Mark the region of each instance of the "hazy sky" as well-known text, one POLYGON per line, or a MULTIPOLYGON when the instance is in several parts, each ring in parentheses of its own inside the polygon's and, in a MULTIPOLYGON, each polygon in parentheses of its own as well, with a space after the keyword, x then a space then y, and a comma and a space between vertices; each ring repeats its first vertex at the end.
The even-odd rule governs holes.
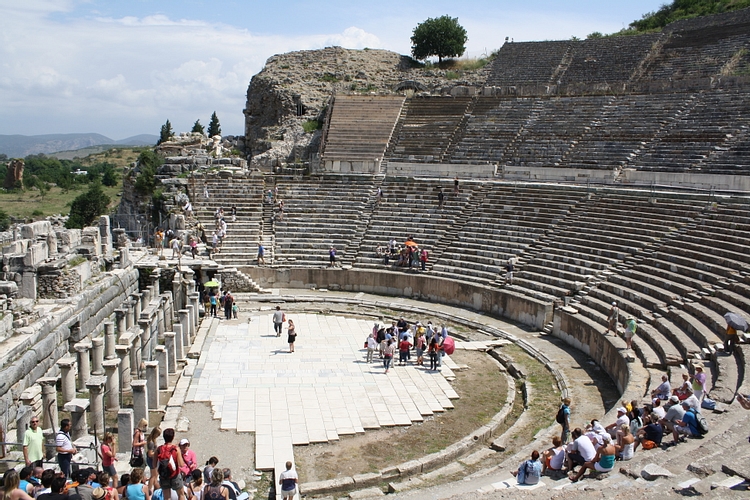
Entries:
POLYGON ((659 7, 665 0, 604 1, 600 0, 532 0, 520 1, 492 0, 333 1, 149 0, 0 0, 0 134, 33 134, 99 132, 116 140, 142 133, 158 134, 160 126, 169 118, 176 132, 189 130, 196 118, 206 125, 214 109, 219 116, 224 134, 244 134, 243 111, 248 83, 268 57, 278 53, 336 45, 351 48, 385 48, 407 55, 410 51, 409 37, 416 23, 446 14, 457 17, 468 33, 468 57, 476 57, 500 47, 506 35, 517 41, 581 38, 594 31, 614 32, 659 7))

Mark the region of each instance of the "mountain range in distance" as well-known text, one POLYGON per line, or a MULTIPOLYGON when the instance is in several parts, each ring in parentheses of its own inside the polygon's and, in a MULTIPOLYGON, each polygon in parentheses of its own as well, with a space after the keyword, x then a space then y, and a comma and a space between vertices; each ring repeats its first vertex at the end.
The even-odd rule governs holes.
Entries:
POLYGON ((98 133, 72 133, 70 134, 54 134, 27 136, 21 135, 0 135, 0 153, 4 154, 11 158, 22 158, 29 155, 38 154, 50 154, 62 151, 73 151, 89 147, 106 145, 117 146, 154 146, 160 137, 152 134, 142 134, 119 140, 114 140, 98 133))

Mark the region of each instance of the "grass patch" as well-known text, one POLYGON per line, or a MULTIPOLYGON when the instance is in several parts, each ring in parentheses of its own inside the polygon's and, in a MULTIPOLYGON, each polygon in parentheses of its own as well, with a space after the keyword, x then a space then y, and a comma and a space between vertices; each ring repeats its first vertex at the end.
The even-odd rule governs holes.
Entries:
POLYGON ((322 123, 318 120, 306 120, 302 125, 303 129, 305 133, 311 133, 322 128, 322 123))
POLYGON ((272 497, 271 495, 272 491, 275 493, 275 489, 271 479, 271 474, 267 472, 263 472, 259 480, 256 484, 257 489, 253 496, 253 500, 268 500, 269 498, 275 498, 275 495, 272 497))
POLYGON ((69 268, 72 268, 81 264, 87 260, 85 257, 81 256, 77 256, 72 259, 67 264, 69 268))
POLYGON ((341 80, 337 76, 331 73, 325 73, 321 78, 320 76, 319 81, 333 83, 339 82, 341 80))
MULTIPOLYGON (((81 185, 76 189, 72 189, 66 192, 56 186, 50 188, 49 192, 43 197, 37 189, 15 192, 0 190, 0 208, 12 217, 25 219, 38 218, 59 214, 68 215, 70 211, 70 205, 75 198, 88 189, 88 185, 81 185)), ((103 192, 111 198, 110 211, 120 203, 117 195, 121 190, 120 186, 109 187, 102 186, 103 192)))

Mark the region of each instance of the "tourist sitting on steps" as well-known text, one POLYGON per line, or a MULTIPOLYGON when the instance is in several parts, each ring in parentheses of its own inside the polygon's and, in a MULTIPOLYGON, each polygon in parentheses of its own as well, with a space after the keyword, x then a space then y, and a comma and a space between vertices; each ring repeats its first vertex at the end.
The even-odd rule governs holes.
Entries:
POLYGON ((614 468, 615 462, 615 447, 612 443, 612 439, 609 435, 605 434, 603 436, 604 444, 597 451, 594 459, 590 461, 585 462, 577 474, 569 478, 573 482, 577 482, 584 474, 587 469, 595 470, 598 472, 609 472, 614 468))
POLYGON ((531 455, 531 459, 521 463, 517 471, 512 471, 513 476, 516 476, 518 485, 534 485, 539 483, 542 470, 542 465, 539 459, 540 453, 536 450, 534 450, 531 455))

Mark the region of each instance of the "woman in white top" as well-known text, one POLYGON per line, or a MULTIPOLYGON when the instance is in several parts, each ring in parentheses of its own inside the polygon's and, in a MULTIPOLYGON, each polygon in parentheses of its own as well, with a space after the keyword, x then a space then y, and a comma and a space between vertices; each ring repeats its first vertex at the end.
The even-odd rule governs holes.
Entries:
POLYGON ((634 452, 634 445, 635 439, 633 435, 630 431, 630 428, 628 424, 621 424, 621 432, 618 433, 618 441, 616 447, 616 457, 624 461, 632 459, 634 452))
POLYGON ((565 461, 565 449, 563 445, 560 436, 554 436, 552 440, 553 447, 542 452, 542 474, 545 474, 547 469, 556 470, 560 470, 563 468, 565 461))

